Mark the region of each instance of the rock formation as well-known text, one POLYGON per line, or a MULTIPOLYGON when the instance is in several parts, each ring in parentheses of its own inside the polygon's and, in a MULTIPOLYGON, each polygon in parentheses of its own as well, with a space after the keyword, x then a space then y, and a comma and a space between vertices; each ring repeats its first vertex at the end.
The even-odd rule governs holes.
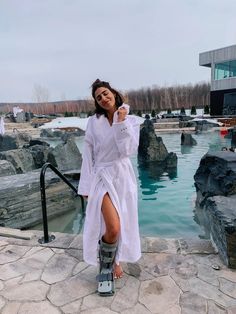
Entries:
POLYGON ((192 146, 197 145, 197 143, 195 139, 194 139, 190 133, 182 133, 181 136, 181 145, 192 146))
MULTIPOLYGON (((74 181, 73 170, 79 172, 82 160, 81 155, 73 137, 69 136, 64 143, 58 145, 54 148, 40 139, 33 139, 26 134, 17 133, 12 135, 4 135, 0 137, 0 200, 0 226, 6 226, 16 228, 27 228, 39 223, 42 221, 42 213, 40 193, 40 169, 45 162, 50 162, 60 170, 70 170, 70 179, 77 187, 78 181, 74 181)), ((77 202, 74 193, 70 188, 49 170, 46 177, 46 188, 48 217, 51 218, 68 212, 74 210, 77 202)))
POLYGON ((139 166, 150 170, 150 174, 155 177, 161 175, 164 171, 171 172, 176 172, 177 164, 177 155, 174 153, 168 153, 168 152, 163 142, 161 137, 156 137, 154 126, 152 122, 148 118, 144 122, 143 126, 140 131, 140 138, 138 152, 138 158, 139 166))
POLYGON ((217 247, 219 251, 220 256, 227 266, 234 268, 236 268, 236 253, 235 249, 236 241, 236 154, 233 152, 227 151, 223 151, 212 154, 208 153, 202 159, 194 177, 197 194, 196 205, 197 205, 196 212, 197 220, 201 221, 217 247))

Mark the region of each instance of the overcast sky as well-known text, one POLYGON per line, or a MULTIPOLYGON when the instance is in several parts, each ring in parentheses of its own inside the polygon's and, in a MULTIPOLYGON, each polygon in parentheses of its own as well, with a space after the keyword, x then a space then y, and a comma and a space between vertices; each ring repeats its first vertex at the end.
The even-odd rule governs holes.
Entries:
POLYGON ((34 98, 34 86, 40 85, 49 91, 51 101, 70 99, 78 99, 89 97, 91 83, 97 78, 109 81, 116 88, 123 91, 156 85, 163 86, 210 81, 210 69, 198 65, 200 52, 219 48, 236 44, 236 0, 230 0, 93 0, 0 0, 0 102, 31 102, 34 98))

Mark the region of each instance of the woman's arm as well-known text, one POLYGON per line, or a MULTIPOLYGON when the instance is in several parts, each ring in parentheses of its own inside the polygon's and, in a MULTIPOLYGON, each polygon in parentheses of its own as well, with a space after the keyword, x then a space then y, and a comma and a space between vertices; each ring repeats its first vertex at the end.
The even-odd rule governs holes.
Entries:
POLYGON ((126 157, 134 154, 137 153, 138 146, 139 144, 140 124, 136 118, 135 116, 128 116, 130 115, 126 116, 125 120, 121 122, 113 123, 114 133, 116 143, 118 147, 118 149, 122 157, 126 157))

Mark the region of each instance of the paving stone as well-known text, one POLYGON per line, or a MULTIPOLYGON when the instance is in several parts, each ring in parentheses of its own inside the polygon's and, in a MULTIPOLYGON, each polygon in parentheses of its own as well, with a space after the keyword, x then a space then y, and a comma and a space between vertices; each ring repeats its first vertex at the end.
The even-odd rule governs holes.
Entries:
POLYGON ((110 308, 115 296, 103 297, 100 296, 96 293, 95 293, 88 296, 84 297, 83 302, 81 307, 81 311, 90 309, 101 308, 110 308))
POLYGON ((28 231, 24 231, 17 229, 2 227, 0 229, 0 236, 9 237, 11 237, 21 239, 28 240, 32 239, 34 235, 33 233, 28 231))
POLYGON ((194 262, 194 260, 190 257, 185 257, 187 258, 180 263, 174 269, 170 269, 169 274, 173 280, 174 280, 177 285, 183 292, 187 292, 190 291, 189 279, 191 278, 195 278, 197 275, 197 267, 194 262))
POLYGON ((225 314, 227 313, 225 309, 222 307, 221 307, 213 302, 213 301, 210 300, 207 302, 208 306, 208 310, 207 314, 225 314))
POLYGON ((48 248, 41 250, 37 251, 33 254, 29 255, 29 257, 20 259, 15 262, 7 264, 0 266, 0 279, 6 280, 12 278, 29 273, 39 272, 37 271, 41 269, 42 269, 47 262, 52 256, 54 253, 49 249, 48 248))
POLYGON ((181 308, 181 313, 184 314, 206 314, 207 312, 207 303, 206 299, 194 293, 188 292, 186 293, 181 294, 179 303, 181 308))
POLYGON ((23 278, 23 276, 21 276, 8 280, 4 281, 4 285, 6 289, 7 288, 13 287, 19 284, 23 278))
POLYGON ((216 264, 220 266, 221 269, 227 269, 227 268, 220 259, 219 256, 220 255, 212 254, 207 255, 205 254, 197 254, 193 255, 193 253, 191 256, 194 261, 198 264, 201 264, 211 266, 216 264))
POLYGON ((41 314, 49 313, 52 314, 60 314, 61 312, 60 310, 55 307, 47 301, 43 301, 41 302, 35 302, 25 303, 21 306, 19 311, 18 314, 34 313, 41 314))
POLYGON ((222 292, 216 287, 209 284, 197 278, 192 278, 189 280, 191 291, 192 292, 204 298, 213 300, 215 302, 223 307, 232 306, 236 305, 236 300, 226 295, 222 292))
POLYGON ((227 309, 227 314, 236 314, 236 305, 235 307, 231 307, 227 309))
POLYGON ((66 248, 65 253, 76 258, 77 259, 79 260, 77 261, 83 261, 83 254, 82 250, 76 249, 67 249, 66 248))
POLYGON ((95 292, 97 287, 96 288, 96 283, 95 281, 92 283, 85 279, 79 277, 79 275, 70 278, 56 284, 52 285, 50 291, 47 296, 51 303, 57 306, 62 306, 68 303, 70 303, 80 298, 88 295, 95 292))
POLYGON ((134 306, 135 307, 122 311, 122 314, 150 314, 150 311, 145 308, 142 304, 138 303, 134 306))
POLYGON ((10 300, 19 301, 41 301, 45 299, 49 286, 44 283, 39 281, 35 281, 35 282, 24 283, 16 286, 9 287, 5 289, 1 292, 3 296, 4 297, 10 300))
POLYGON ((41 247, 33 247, 29 249, 24 256, 24 258, 30 257, 30 256, 35 254, 36 253, 40 251, 45 250, 45 248, 41 247))
POLYGON ((22 280, 21 279, 21 283, 26 282, 34 281, 36 280, 40 280, 42 272, 42 270, 37 270, 26 274, 22 280))
POLYGON ((56 232, 53 232, 53 235, 55 235, 55 240, 51 241, 52 242, 42 244, 43 247, 47 247, 58 248, 65 249, 69 248, 71 244, 76 237, 76 235, 69 234, 56 232))
POLYGON ((220 278, 224 278, 229 280, 235 283, 236 283, 236 270, 232 270, 232 268, 229 272, 229 269, 222 269, 219 274, 219 275, 220 278))
MULTIPOLYGON (((152 275, 144 269, 143 265, 142 265, 139 263, 122 263, 122 267, 124 272, 129 275, 134 277, 140 280, 140 281, 154 279, 154 276, 152 275)), ((142 258, 142 256, 140 260, 141 262, 142 258)))
POLYGON ((4 287, 4 285, 2 281, 0 281, 0 292, 4 287))
POLYGON ((51 249, 54 253, 59 254, 65 253, 65 249, 62 249, 58 248, 60 249, 56 248, 51 248, 51 249))
POLYGON ((2 296, 0 296, 0 310, 3 308, 6 303, 6 302, 2 296))
POLYGON ((1 313, 2 314, 18 314, 18 311, 22 303, 16 302, 8 302, 3 309, 1 313))
POLYGON ((181 253, 184 254, 215 254, 217 253, 210 240, 197 239, 195 238, 193 239, 188 239, 180 241, 180 245, 181 253))
POLYGON ((86 263, 84 262, 81 262, 77 263, 77 264, 73 270, 72 276, 73 275, 75 275, 79 273, 89 267, 90 266, 86 263))
POLYGON ((180 290, 174 282, 169 276, 162 276, 164 277, 159 277, 153 280, 145 281, 141 283, 139 298, 139 302, 143 304, 147 309, 153 313, 161 314, 166 313, 167 310, 174 306, 178 304, 179 297, 181 292, 180 290))
POLYGON ((63 313, 68 314, 75 314, 80 313, 80 309, 82 301, 82 299, 80 299, 80 300, 72 302, 62 307, 61 306, 61 311, 62 309, 63 313))
POLYGON ((179 305, 174 305, 174 306, 168 309, 165 313, 166 314, 182 314, 181 311, 181 309, 179 305))
POLYGON ((156 277, 169 274, 168 273, 170 268, 175 268, 177 265, 182 263, 184 259, 184 257, 179 255, 162 253, 156 254, 146 253, 148 254, 144 254, 142 258, 139 262, 139 263, 143 268, 144 270, 153 276, 156 277))
POLYGON ((67 278, 71 273, 74 266, 76 265, 77 261, 76 259, 65 254, 55 254, 50 260, 44 269, 41 279, 42 280, 49 284, 52 284, 63 280, 67 278))
POLYGON ((197 266, 195 265, 191 259, 187 258, 186 259, 182 261, 176 266, 174 270, 176 274, 180 276, 183 279, 187 279, 192 278, 197 276, 198 272, 197 266))
POLYGON ((129 278, 129 276, 128 275, 124 273, 122 277, 123 278, 119 278, 115 279, 115 288, 117 292, 118 290, 123 288, 126 284, 126 283, 129 278))
POLYGON ((219 286, 219 282, 218 277, 220 275, 219 271, 214 270, 211 266, 199 264, 197 267, 198 268, 198 272, 197 277, 204 281, 208 282, 210 284, 218 287, 219 286))
POLYGON ((132 309, 138 301, 138 297, 140 284, 139 280, 133 277, 129 277, 124 287, 118 291, 116 293, 114 299, 111 306, 111 310, 113 310, 117 312, 121 312, 124 310, 128 309, 132 309))
POLYGON ((71 249, 82 250, 83 246, 83 238, 81 234, 77 235, 76 236, 72 242, 71 243, 69 247, 71 249))
POLYGON ((224 278, 219 278, 220 288, 221 291, 225 294, 233 298, 236 298, 236 285, 235 283, 224 278))
POLYGON ((179 246, 179 241, 175 239, 168 239, 153 237, 147 237, 143 239, 141 243, 142 245, 142 252, 145 253, 151 252, 152 253, 168 253, 175 254, 178 252, 179 246))
POLYGON ((8 245, 8 242, 4 240, 0 240, 0 247, 8 245))
POLYGON ((4 249, 0 251, 0 265, 3 264, 15 261, 17 260, 25 254, 30 248, 28 247, 19 246, 13 245, 9 245, 4 248, 4 249))
POLYGON ((92 284, 96 283, 96 277, 98 273, 98 267, 92 266, 88 266, 88 267, 84 269, 84 270, 79 273, 78 274, 78 275, 80 278, 92 283, 92 284))
POLYGON ((109 309, 105 308, 100 307, 102 308, 91 309, 83 311, 81 311, 81 314, 117 314, 117 312, 115 312, 109 309))

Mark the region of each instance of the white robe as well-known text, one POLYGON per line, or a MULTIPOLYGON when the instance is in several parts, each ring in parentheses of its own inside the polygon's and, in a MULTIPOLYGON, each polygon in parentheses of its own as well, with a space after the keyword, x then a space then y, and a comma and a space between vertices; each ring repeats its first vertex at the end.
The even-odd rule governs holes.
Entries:
POLYGON ((141 253, 138 220, 137 197, 137 184, 136 179, 129 156, 137 152, 139 141, 139 134, 140 124, 135 116, 128 115, 124 122, 116 122, 117 116, 115 112, 112 127, 109 123, 108 119, 102 114, 98 119, 96 115, 90 117, 86 130, 80 181, 79 180, 78 194, 83 195, 88 195, 88 199, 83 235, 83 255, 84 259, 88 264, 97 265, 97 257, 98 241, 105 232, 105 225, 101 209, 103 198, 106 193, 108 193, 118 213, 120 220, 121 229, 116 257, 116 264, 121 261, 130 262, 135 262, 141 257, 141 253))

